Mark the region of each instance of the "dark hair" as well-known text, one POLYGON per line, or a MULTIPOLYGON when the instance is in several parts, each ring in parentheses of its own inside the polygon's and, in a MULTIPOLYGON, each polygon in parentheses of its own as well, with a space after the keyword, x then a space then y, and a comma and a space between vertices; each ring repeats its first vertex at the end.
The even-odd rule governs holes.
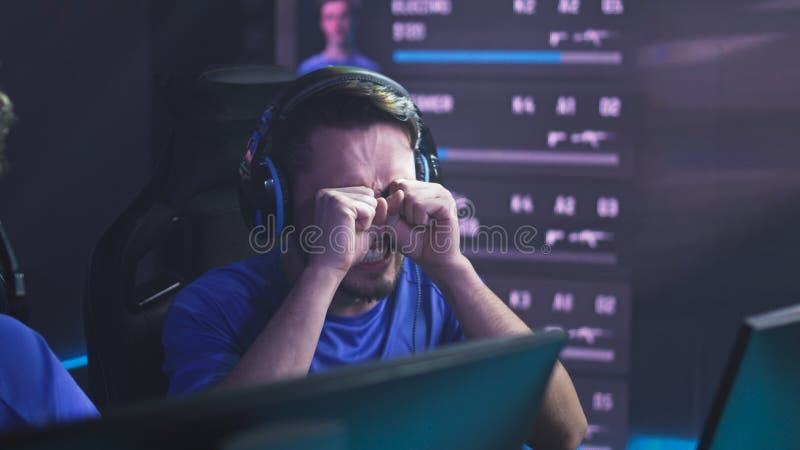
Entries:
POLYGON ((277 124, 273 130, 272 157, 286 172, 290 179, 294 173, 308 168, 310 153, 309 137, 317 127, 322 126, 350 129, 363 129, 379 123, 394 124, 404 129, 409 139, 409 149, 415 149, 418 144, 422 127, 422 121, 412 100, 390 88, 366 81, 352 80, 337 85, 303 100, 288 113, 285 120, 277 124))
POLYGON ((327 3, 337 1, 341 1, 345 2, 348 6, 348 13, 352 14, 355 7, 359 6, 357 1, 353 0, 316 0, 317 11, 321 11, 322 6, 327 3))

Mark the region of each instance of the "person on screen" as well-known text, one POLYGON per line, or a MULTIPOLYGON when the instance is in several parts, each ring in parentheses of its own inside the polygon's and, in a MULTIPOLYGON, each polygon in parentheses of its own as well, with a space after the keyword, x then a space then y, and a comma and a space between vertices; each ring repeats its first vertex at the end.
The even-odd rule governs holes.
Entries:
MULTIPOLYGON (((0 313, 0 433, 14 431, 28 428, 95 418, 99 417, 99 412, 55 356, 45 340, 36 332, 12 317, 0 313)), ((0 178, 8 169, 5 157, 5 138, 14 119, 13 110, 7 96, 0 91, 0 178)))
POLYGON ((302 75, 324 67, 335 65, 344 66, 354 66, 379 71, 378 64, 371 60, 356 49, 353 42, 353 31, 355 24, 352 0, 323 0, 318 2, 320 13, 320 27, 326 39, 326 47, 322 52, 312 56, 301 63, 297 70, 298 75, 302 75))
MULTIPOLYGON (((164 368, 171 395, 182 395, 215 387, 254 384, 323 372, 343 366, 421 352, 461 340, 532 333, 528 326, 484 284, 467 258, 460 252, 456 204, 450 192, 438 183, 417 181, 413 149, 420 138, 421 122, 412 100, 372 81, 351 81, 328 88, 300 101, 272 131, 271 158, 284 169, 292 192, 289 208, 295 230, 317 229, 320 234, 315 249, 303 244, 295 234, 289 236, 288 246, 208 272, 180 291, 166 316, 163 337, 165 355, 164 368), (431 223, 443 234, 445 245, 434 244, 431 223), (425 233, 420 235, 411 232, 421 226, 425 233)), ((535 448, 576 448, 584 436, 587 423, 570 378, 561 364, 556 363, 532 440, 535 448)))

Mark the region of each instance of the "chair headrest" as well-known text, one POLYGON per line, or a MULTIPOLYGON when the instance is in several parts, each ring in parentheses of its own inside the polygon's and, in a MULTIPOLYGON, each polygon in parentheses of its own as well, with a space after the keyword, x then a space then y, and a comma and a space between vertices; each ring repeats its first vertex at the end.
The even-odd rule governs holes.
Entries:
POLYGON ((260 115, 276 94, 289 82, 295 78, 294 72, 285 67, 264 65, 238 65, 212 68, 204 72, 187 84, 176 79, 162 88, 174 122, 173 142, 167 146, 168 157, 161 159, 163 167, 158 168, 160 175, 165 181, 162 197, 174 205, 208 190, 235 188, 239 180, 236 170, 251 132, 257 126, 260 115))

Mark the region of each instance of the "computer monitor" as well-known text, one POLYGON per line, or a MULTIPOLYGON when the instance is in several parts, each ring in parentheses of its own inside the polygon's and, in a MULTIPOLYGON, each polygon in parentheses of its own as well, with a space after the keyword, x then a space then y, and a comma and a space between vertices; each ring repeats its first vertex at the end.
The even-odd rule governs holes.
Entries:
POLYGON ((800 305, 782 309, 747 318, 739 332, 725 372, 699 443, 698 450, 779 449, 800 448, 800 359, 800 305))
MULTIPOLYGON (((133 406, 98 421, 8 436, 0 439, 0 449, 102 448, 107 449, 207 449, 230 448, 229 443, 246 435, 257 436, 260 429, 280 429, 282 424, 296 428, 298 424, 334 422, 345 445, 336 448, 359 449, 519 449, 531 430, 544 391, 565 336, 562 331, 548 331, 530 335, 453 344, 421 355, 355 366, 324 374, 253 387, 220 389, 189 396, 133 406)), ((265 440, 274 436, 267 431, 265 440)))

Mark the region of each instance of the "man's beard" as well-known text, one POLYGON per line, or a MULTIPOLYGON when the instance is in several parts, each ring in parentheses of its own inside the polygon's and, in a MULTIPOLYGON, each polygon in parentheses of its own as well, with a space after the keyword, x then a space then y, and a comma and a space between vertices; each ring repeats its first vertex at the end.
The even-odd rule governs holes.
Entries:
POLYGON ((374 275, 374 278, 368 278, 365 283, 364 280, 348 280, 347 275, 342 281, 337 289, 337 293, 355 303, 368 303, 378 301, 386 297, 393 292, 402 273, 402 269, 404 256, 398 252, 393 252, 390 257, 394 259, 392 266, 395 272, 393 277, 390 280, 384 279, 385 272, 364 275, 374 275))

